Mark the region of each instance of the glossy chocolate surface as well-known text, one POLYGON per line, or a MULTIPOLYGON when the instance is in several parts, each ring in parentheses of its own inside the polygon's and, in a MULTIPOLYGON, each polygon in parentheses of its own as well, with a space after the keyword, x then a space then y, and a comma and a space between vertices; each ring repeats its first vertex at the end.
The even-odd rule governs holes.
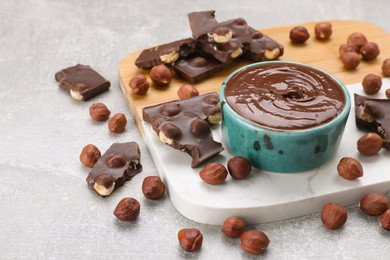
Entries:
POLYGON ((327 123, 340 114, 345 104, 345 96, 340 86, 330 77, 323 72, 303 66, 283 63, 251 67, 235 75, 227 82, 225 90, 225 95, 227 102, 238 114, 254 123, 268 128, 282 130, 295 130, 311 128, 327 123))

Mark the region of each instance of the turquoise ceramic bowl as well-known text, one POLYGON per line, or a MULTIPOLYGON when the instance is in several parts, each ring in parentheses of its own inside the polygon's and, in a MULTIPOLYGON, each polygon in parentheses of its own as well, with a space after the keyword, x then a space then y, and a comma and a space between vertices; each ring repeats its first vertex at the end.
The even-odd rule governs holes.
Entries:
POLYGON ((222 117, 222 129, 223 141, 228 150, 235 155, 242 156, 250 160, 253 166, 257 168, 269 171, 291 173, 300 172, 312 169, 318 167, 329 160, 335 153, 339 146, 349 113, 351 105, 349 93, 342 82, 327 72, 312 66, 293 62, 279 61, 269 61, 249 65, 241 68, 229 75, 223 83, 220 89, 220 94, 222 117), (345 104, 343 110, 332 120, 322 125, 310 128, 298 130, 278 130, 266 128, 252 122, 244 118, 231 108, 225 98, 225 88, 228 81, 235 75, 249 68, 279 63, 303 66, 312 70, 316 70, 326 74, 341 88, 345 96, 345 104))

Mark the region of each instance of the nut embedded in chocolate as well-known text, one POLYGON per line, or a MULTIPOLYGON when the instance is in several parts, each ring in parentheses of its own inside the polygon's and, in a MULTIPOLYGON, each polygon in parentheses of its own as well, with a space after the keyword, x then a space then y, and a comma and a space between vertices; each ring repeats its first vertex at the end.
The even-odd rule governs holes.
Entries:
POLYGON ((119 220, 124 221, 135 221, 138 217, 140 213, 140 204, 136 199, 132 198, 123 198, 117 205, 114 211, 114 214, 119 220))
POLYGON ((245 179, 250 173, 252 168, 249 160, 243 157, 239 156, 235 156, 235 157, 229 159, 227 164, 228 170, 233 179, 240 180, 245 179))
POLYGON ((375 59, 380 53, 380 50, 377 44, 373 42, 368 42, 360 48, 360 51, 359 51, 362 56, 363 59, 368 61, 371 60, 375 59))
POLYGON ((198 229, 194 228, 187 228, 179 230, 178 235, 178 240, 180 245, 185 251, 192 252, 200 250, 203 240, 203 236, 201 232, 198 229))
POLYGON ((232 33, 231 29, 227 27, 222 26, 214 29, 212 33, 213 40, 217 43, 226 43, 230 41, 232 37, 232 33))
POLYGON ((129 86, 131 89, 133 94, 138 95, 145 95, 147 92, 149 88, 149 83, 147 79, 144 75, 140 74, 135 76, 129 81, 129 86))
POLYGON ((332 27, 331 23, 327 22, 321 22, 316 24, 314 29, 315 35, 318 40, 328 40, 332 34, 332 27))
POLYGON ((388 58, 384 60, 382 64, 382 67, 381 67, 383 75, 386 77, 390 77, 390 58, 388 58))
POLYGON ((156 200, 157 200, 163 197, 165 192, 165 185, 162 181, 160 177, 156 176, 148 176, 143 180, 142 187, 142 191, 145 197, 149 199, 156 200))
POLYGON ((355 32, 348 36, 347 41, 347 43, 354 45, 360 49, 363 45, 365 45, 368 41, 366 37, 363 33, 357 32, 355 32))
POLYGON ((108 125, 109 130, 113 133, 122 133, 125 129, 127 122, 126 116, 122 113, 117 113, 109 120, 108 125))
POLYGON ((96 192, 103 197, 108 196, 114 191, 115 187, 115 179, 113 176, 106 174, 104 174, 97 177, 94 182, 93 187, 96 192))
POLYGON ((163 50, 160 55, 160 60, 165 64, 171 64, 175 62, 179 59, 180 55, 178 51, 175 50, 175 48, 168 48, 164 50, 163 50))
POLYGON ((344 207, 339 204, 335 202, 329 202, 324 205, 321 212, 321 220, 324 226, 329 229, 336 229, 340 228, 346 223, 347 219, 347 212, 344 207))
POLYGON ((168 123, 166 123, 162 125, 159 133, 159 137, 161 141, 169 145, 173 143, 173 141, 177 141, 181 138, 182 134, 181 130, 176 126, 174 124, 168 123))
POLYGON ((305 27, 301 26, 298 26, 291 29, 290 34, 289 36, 292 43, 297 44, 302 44, 306 42, 309 39, 310 35, 308 31, 305 27))
POLYGON ((365 103, 364 101, 364 106, 361 115, 361 117, 369 122, 371 122, 375 119, 378 119, 383 118, 385 113, 382 108, 379 104, 373 101, 369 100, 368 99, 365 103))
POLYGON ((154 66, 151 70, 150 73, 150 77, 153 83, 157 86, 165 86, 169 85, 172 79, 172 74, 169 68, 163 64, 159 64, 161 65, 154 66))
POLYGON ((112 155, 106 162, 107 166, 111 168, 118 168, 122 167, 126 165, 126 158, 122 155, 112 155))
POLYGON ((90 106, 89 110, 91 118, 96 121, 104 121, 108 119, 110 114, 110 111, 104 103, 95 103, 90 106))
POLYGON ((351 157, 343 157, 339 162, 337 166, 337 170, 340 176, 347 180, 353 180, 363 176, 363 168, 360 162, 357 160, 351 157))
POLYGON ((378 76, 373 74, 369 74, 364 77, 362 82, 363 88, 366 94, 371 95, 378 93, 382 85, 382 81, 381 77, 378 76))
POLYGON ((210 134, 211 132, 210 128, 207 122, 201 119, 197 118, 193 120, 190 125, 191 133, 195 136, 201 138, 205 136, 210 134))
POLYGON ((92 144, 88 144, 83 148, 79 158, 82 164, 87 167, 92 168, 100 157, 101 157, 101 154, 98 148, 92 144))

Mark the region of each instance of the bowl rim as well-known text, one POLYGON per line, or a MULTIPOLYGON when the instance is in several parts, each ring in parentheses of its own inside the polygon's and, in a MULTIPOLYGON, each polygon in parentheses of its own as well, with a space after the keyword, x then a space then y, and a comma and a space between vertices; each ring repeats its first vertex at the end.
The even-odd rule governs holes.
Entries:
POLYGON ((284 61, 278 60, 276 61, 266 61, 253 63, 242 67, 236 70, 227 76, 221 85, 220 90, 221 109, 222 113, 225 105, 240 121, 249 127, 264 131, 270 133, 276 133, 285 134, 294 133, 294 135, 305 134, 309 132, 315 132, 320 131, 336 124, 337 124, 349 115, 351 107, 351 100, 349 92, 343 82, 336 77, 330 73, 320 68, 311 65, 298 62, 290 61, 284 61), (317 126, 308 128, 300 129, 279 129, 260 125, 245 118, 239 114, 230 106, 225 97, 225 91, 226 85, 231 78, 236 75, 247 69, 254 67, 259 67, 272 64, 284 64, 302 66, 311 69, 319 71, 327 75, 341 88, 345 98, 345 104, 341 112, 334 118, 330 121, 324 124, 317 126))

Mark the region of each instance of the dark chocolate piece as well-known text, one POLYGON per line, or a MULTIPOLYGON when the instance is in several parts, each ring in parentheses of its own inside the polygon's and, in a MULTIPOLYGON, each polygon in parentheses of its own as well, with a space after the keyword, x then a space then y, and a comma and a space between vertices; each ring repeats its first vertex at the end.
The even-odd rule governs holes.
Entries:
POLYGON ((207 34, 213 30, 214 28, 218 26, 218 22, 215 18, 215 12, 216 11, 212 10, 211 11, 207 11, 195 12, 189 13, 188 16, 190 26, 192 33, 193 38, 197 39, 199 37, 207 34))
POLYGON ((223 63, 217 60, 212 57, 197 53, 189 56, 189 57, 180 60, 173 65, 173 68, 176 74, 181 78, 191 83, 196 83, 201 81, 230 66, 230 64, 223 63))
POLYGON ((140 152, 138 144, 134 142, 128 142, 124 143, 115 143, 99 158, 86 179, 88 186, 96 191, 100 195, 104 197, 110 195, 115 190, 126 182, 124 181, 129 181, 137 174, 142 171, 142 167, 140 159, 140 152))
POLYGON ((283 55, 284 51, 284 46, 274 40, 268 36, 250 27, 249 26, 249 31, 252 39, 251 40, 249 46, 245 51, 243 57, 251 60, 256 61, 274 60, 283 55))
POLYGON ((143 108, 143 120, 151 124, 153 131, 155 131, 161 141, 174 148, 187 153, 192 157, 191 167, 195 168, 201 163, 215 155, 219 154, 223 149, 221 143, 214 141, 211 132, 209 123, 216 123, 220 121, 220 115, 219 98, 217 93, 211 93, 187 99, 174 101, 143 108))
POLYGON ((383 148, 390 149, 390 99, 378 99, 369 97, 361 96, 357 94, 354 94, 355 106, 355 112, 356 126, 361 129, 364 129, 368 131, 377 133, 384 139, 383 148))
POLYGON ((77 100, 83 100, 85 101, 107 90, 110 86, 110 82, 103 77, 89 66, 77 64, 78 65, 64 69, 60 71, 55 74, 55 78, 59 83, 59 87, 67 91, 69 91, 72 97, 77 100))
POLYGON ((143 50, 136 60, 135 63, 136 66, 142 69, 149 69, 156 65, 165 64, 172 64, 181 57, 185 57, 194 51, 196 45, 196 41, 192 38, 188 38, 157 46, 147 49, 143 50))

